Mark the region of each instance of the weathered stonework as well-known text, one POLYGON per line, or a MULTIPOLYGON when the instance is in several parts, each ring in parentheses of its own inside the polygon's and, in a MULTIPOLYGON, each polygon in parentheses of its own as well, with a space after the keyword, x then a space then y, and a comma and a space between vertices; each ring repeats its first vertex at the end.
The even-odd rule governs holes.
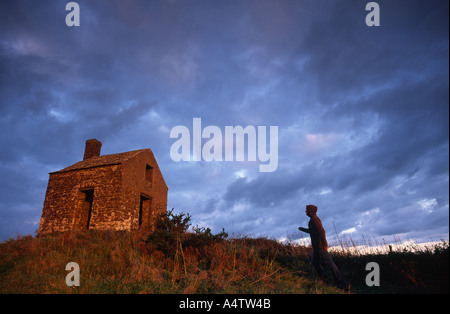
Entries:
POLYGON ((153 227, 156 214, 167 211, 167 197, 168 189, 151 149, 146 149, 116 154, 100 156, 101 143, 94 139, 86 141, 84 160, 61 170, 50 173, 46 195, 38 233, 41 234, 78 229, 119 230, 134 230, 146 226, 153 227))

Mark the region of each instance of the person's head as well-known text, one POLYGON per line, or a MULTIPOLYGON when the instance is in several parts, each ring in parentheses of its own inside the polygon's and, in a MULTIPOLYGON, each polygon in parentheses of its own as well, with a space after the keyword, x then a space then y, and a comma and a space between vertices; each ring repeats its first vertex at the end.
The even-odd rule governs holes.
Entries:
POLYGON ((316 213, 318 209, 317 206, 313 205, 307 205, 306 207, 306 211, 305 211, 307 216, 309 217, 313 217, 316 213))

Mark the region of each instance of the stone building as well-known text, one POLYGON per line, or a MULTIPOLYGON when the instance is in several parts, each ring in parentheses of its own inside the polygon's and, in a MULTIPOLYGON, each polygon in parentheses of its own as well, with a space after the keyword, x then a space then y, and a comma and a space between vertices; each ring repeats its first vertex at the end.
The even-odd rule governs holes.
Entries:
POLYGON ((86 140, 86 145, 83 160, 61 170, 49 173, 49 179, 38 234, 45 234, 60 231, 65 231, 77 229, 120 230, 134 230, 146 226, 152 227, 157 214, 167 210, 167 197, 168 189, 151 149, 145 149, 109 155, 100 155, 102 143, 95 139, 86 140))

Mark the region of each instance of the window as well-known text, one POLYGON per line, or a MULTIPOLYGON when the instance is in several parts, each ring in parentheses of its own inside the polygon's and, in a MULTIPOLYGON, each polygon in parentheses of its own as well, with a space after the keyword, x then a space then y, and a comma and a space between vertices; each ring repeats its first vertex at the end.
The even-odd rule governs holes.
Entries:
POLYGON ((77 215, 75 222, 75 229, 89 229, 90 222, 91 218, 92 207, 94 196, 94 189, 85 189, 80 191, 78 201, 77 215))
POLYGON ((153 179, 153 170, 154 168, 147 164, 146 163, 146 168, 145 177, 148 182, 152 183, 153 179))

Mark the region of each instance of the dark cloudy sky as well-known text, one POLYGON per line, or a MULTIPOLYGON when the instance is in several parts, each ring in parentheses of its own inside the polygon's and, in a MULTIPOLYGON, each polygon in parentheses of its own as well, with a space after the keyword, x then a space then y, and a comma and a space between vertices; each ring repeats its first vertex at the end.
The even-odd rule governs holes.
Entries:
POLYGON ((358 239, 363 235, 391 240, 393 236, 420 241, 449 239, 449 5, 447 0, 398 1, 377 1, 381 10, 381 27, 368 27, 365 23, 367 0, 154 0, 148 1, 80 0, 81 26, 68 28, 65 23, 67 1, 44 1, 0 0, 0 240, 33 232, 38 228, 49 172, 61 169, 82 159, 85 139, 96 138, 103 142, 102 155, 151 147, 169 187, 168 207, 193 215, 193 223, 220 232, 223 226, 230 234, 298 239, 298 226, 308 225, 303 206, 312 203, 319 207, 318 213, 330 238, 337 232, 358 239), (278 170, 268 173, 259 172, 258 162, 173 162, 170 156, 170 147, 176 141, 168 136, 175 125, 185 125, 191 130, 193 117, 201 117, 203 126, 278 126, 278 170))

